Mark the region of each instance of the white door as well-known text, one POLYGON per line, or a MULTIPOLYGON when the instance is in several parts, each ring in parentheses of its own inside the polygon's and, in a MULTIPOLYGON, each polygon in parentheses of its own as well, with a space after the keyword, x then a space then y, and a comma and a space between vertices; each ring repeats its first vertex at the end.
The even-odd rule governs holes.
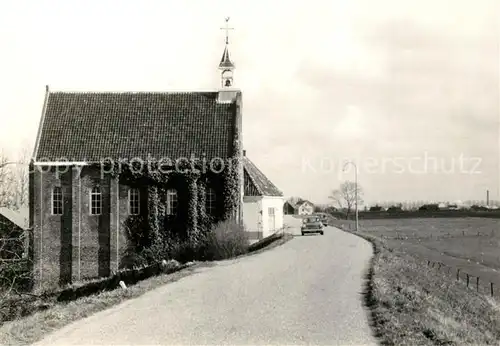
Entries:
POLYGON ((269 229, 270 233, 274 233, 276 228, 275 211, 275 209, 270 207, 269 209, 268 207, 268 221, 269 229))

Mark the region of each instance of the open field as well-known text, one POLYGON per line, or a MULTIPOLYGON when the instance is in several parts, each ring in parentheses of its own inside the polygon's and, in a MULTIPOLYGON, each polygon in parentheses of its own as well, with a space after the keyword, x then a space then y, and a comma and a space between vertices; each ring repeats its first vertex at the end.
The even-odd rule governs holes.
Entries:
MULTIPOLYGON (((472 218, 437 218, 360 220, 359 225, 362 233, 369 234, 381 239, 391 248, 406 252, 425 260, 442 263, 453 268, 460 268, 463 273, 467 273, 473 276, 479 276, 483 284, 482 290, 489 289, 489 282, 493 282, 495 286, 495 295, 500 296, 500 220, 496 219, 470 217, 472 218)), ((332 224, 339 226, 344 225, 354 228, 354 221, 336 220, 332 224)))
MULTIPOLYGON (((387 345, 498 345, 500 338, 500 308, 498 297, 500 297, 500 262, 498 247, 500 243, 500 220, 488 218, 420 218, 416 219, 393 219, 359 220, 360 230, 357 234, 371 241, 376 248, 365 294, 365 303, 370 308, 373 328, 381 343, 387 345), (460 268, 462 273, 480 276, 482 286, 477 293, 474 280, 468 288, 462 275, 457 283, 453 270, 450 274, 447 269, 460 268), (491 298, 488 281, 495 282, 495 298, 491 298), (446 267, 428 266, 427 261, 443 263, 446 267)), ((354 229, 354 221, 334 220, 332 224, 345 229, 354 229)))
MULTIPOLYGON (((375 252, 367 278, 367 286, 364 293, 366 306, 370 309, 372 328, 382 345, 499 345, 500 335, 500 262, 498 247, 500 243, 500 219, 476 218, 420 218, 359 220, 360 232, 352 232, 370 241, 374 246, 375 252), (465 273, 480 276, 481 286, 477 292, 476 280, 471 280, 469 288, 466 284, 465 273), (495 298, 490 297, 489 281, 497 283, 494 294, 495 298), (442 263, 446 266, 429 266, 427 261, 442 263), (455 272, 458 267, 460 271, 460 282, 456 281, 455 272)), ((346 230, 354 230, 354 221, 338 220, 330 220, 330 224, 346 230)))
POLYGON ((382 345, 499 345, 500 335, 500 307, 498 300, 476 291, 456 282, 452 276, 445 279, 446 274, 440 268, 427 266, 426 262, 411 253, 401 252, 389 246, 384 239, 369 235, 365 232, 359 232, 358 235, 372 242, 375 252, 367 278, 367 286, 365 290, 365 303, 371 313, 372 328, 382 345))
MULTIPOLYGON (((359 211, 359 219, 369 220, 374 219, 396 219, 405 218, 403 219, 412 218, 458 218, 471 217, 494 218, 500 218, 500 209, 496 210, 490 210, 486 211, 465 209, 463 210, 442 210, 434 211, 430 210, 424 211, 416 210, 418 211, 394 211, 390 212, 386 211, 359 211)), ((342 212, 334 212, 333 215, 340 219, 346 219, 346 214, 342 212)), ((350 218, 354 219, 354 213, 351 213, 350 218)))

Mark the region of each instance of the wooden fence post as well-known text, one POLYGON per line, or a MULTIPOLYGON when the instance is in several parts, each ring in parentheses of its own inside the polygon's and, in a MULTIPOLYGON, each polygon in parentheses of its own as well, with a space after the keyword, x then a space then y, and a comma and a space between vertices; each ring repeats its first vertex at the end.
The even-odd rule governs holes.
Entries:
POLYGON ((494 286, 493 282, 490 282, 490 291, 492 297, 494 294, 494 286))
POLYGON ((479 291, 479 282, 480 280, 479 275, 476 280, 476 287, 478 293, 479 291))
POLYGON ((459 277, 460 269, 457 269, 457 271, 456 280, 459 281, 459 277))
POLYGON ((469 280, 470 278, 468 273, 466 273, 466 277, 467 287, 469 287, 469 280))

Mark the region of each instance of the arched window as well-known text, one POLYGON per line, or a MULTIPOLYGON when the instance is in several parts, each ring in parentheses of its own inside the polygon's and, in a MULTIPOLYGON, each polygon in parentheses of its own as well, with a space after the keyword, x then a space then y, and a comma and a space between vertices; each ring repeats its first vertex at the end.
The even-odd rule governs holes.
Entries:
POLYGON ((133 188, 129 189, 129 214, 132 215, 139 215, 140 211, 140 192, 138 188, 133 188))
POLYGON ((102 198, 101 189, 98 187, 93 187, 90 194, 90 211, 91 215, 101 215, 102 211, 102 198))
POLYGON ((166 211, 167 215, 168 215, 172 216, 177 214, 178 198, 177 191, 174 189, 170 189, 168 190, 167 191, 167 196, 166 194, 167 200, 166 202, 167 206, 166 211))
POLYGON ((54 187, 52 193, 52 214, 55 215, 62 215, 63 213, 63 199, 62 188, 60 187, 54 187))
POLYGON ((216 194, 214 189, 212 188, 207 188, 206 191, 206 204, 205 206, 207 215, 215 215, 216 207, 216 194))

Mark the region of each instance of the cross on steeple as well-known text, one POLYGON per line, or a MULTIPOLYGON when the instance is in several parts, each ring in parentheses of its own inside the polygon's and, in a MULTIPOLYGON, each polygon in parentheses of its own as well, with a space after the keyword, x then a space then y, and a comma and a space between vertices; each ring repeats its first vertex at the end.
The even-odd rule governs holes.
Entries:
POLYGON ((230 28, 228 24, 230 17, 225 17, 225 28, 220 28, 221 30, 225 30, 225 46, 219 66, 219 70, 221 71, 221 84, 223 88, 232 87, 233 83, 233 72, 235 67, 229 56, 229 51, 228 47, 229 41, 228 37, 229 30, 234 30, 234 28, 230 28))
POLYGON ((226 35, 225 40, 226 46, 229 42, 228 38, 229 34, 229 30, 234 30, 234 28, 230 28, 228 25, 228 24, 230 17, 225 17, 225 28, 220 28, 221 30, 225 30, 226 35))

